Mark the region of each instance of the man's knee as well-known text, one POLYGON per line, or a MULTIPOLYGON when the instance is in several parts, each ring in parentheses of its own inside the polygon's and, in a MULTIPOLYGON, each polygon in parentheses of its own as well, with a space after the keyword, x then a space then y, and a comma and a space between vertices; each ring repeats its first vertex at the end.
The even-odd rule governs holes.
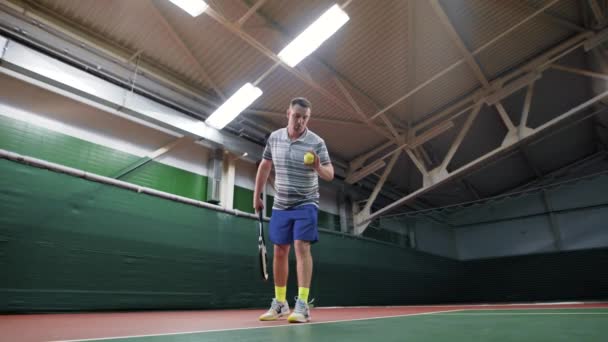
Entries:
POLYGON ((311 245, 309 241, 297 240, 294 242, 296 254, 299 256, 305 256, 310 255, 310 247, 311 245))
POLYGON ((282 258, 287 257, 289 253, 290 245, 274 245, 274 256, 278 258, 282 258))

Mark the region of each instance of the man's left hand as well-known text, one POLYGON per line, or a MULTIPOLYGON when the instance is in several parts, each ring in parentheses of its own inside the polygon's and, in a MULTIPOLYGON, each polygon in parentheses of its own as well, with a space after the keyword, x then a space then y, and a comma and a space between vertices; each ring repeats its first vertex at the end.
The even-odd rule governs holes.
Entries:
POLYGON ((313 151, 311 150, 306 153, 310 153, 314 155, 314 163, 307 165, 312 168, 318 173, 320 170, 320 165, 321 167, 320 161, 318 155, 313 151))

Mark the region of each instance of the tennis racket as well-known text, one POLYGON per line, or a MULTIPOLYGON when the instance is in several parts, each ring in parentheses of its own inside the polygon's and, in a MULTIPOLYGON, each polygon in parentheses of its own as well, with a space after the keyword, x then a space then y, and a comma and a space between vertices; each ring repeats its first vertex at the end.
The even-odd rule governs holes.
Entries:
POLYGON ((258 240, 259 260, 261 276, 264 281, 267 281, 269 276, 268 272, 267 263, 267 251, 263 231, 263 215, 262 210, 259 210, 259 236, 258 240))

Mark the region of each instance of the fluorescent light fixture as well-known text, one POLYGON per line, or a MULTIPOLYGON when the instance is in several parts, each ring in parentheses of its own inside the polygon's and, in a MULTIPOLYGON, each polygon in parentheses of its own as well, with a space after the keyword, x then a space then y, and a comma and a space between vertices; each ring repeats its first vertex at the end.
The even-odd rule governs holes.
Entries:
POLYGON ((262 95, 262 90, 254 86, 250 83, 247 83, 243 86, 223 104, 205 121, 205 123, 219 130, 223 128, 234 119, 246 108, 260 96, 262 95))
POLYGON ((338 5, 334 5, 322 15, 279 53, 278 56, 287 64, 291 67, 295 66, 301 61, 315 50, 349 20, 348 16, 338 5))
POLYGON ((208 5, 204 1, 200 0, 168 0, 185 11, 191 15, 191 16, 196 17, 201 14, 207 9, 208 5))

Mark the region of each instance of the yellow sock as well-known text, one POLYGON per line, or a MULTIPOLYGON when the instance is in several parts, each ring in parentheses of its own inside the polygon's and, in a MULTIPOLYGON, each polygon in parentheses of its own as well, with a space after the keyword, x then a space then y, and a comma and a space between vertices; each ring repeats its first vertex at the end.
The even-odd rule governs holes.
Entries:
POLYGON ((277 301, 284 302, 286 301, 286 286, 281 287, 275 286, 275 299, 276 297, 277 301))
POLYGON ((309 288, 307 288, 299 287, 299 291, 298 296, 299 299, 305 302, 308 302, 309 290, 309 288))

